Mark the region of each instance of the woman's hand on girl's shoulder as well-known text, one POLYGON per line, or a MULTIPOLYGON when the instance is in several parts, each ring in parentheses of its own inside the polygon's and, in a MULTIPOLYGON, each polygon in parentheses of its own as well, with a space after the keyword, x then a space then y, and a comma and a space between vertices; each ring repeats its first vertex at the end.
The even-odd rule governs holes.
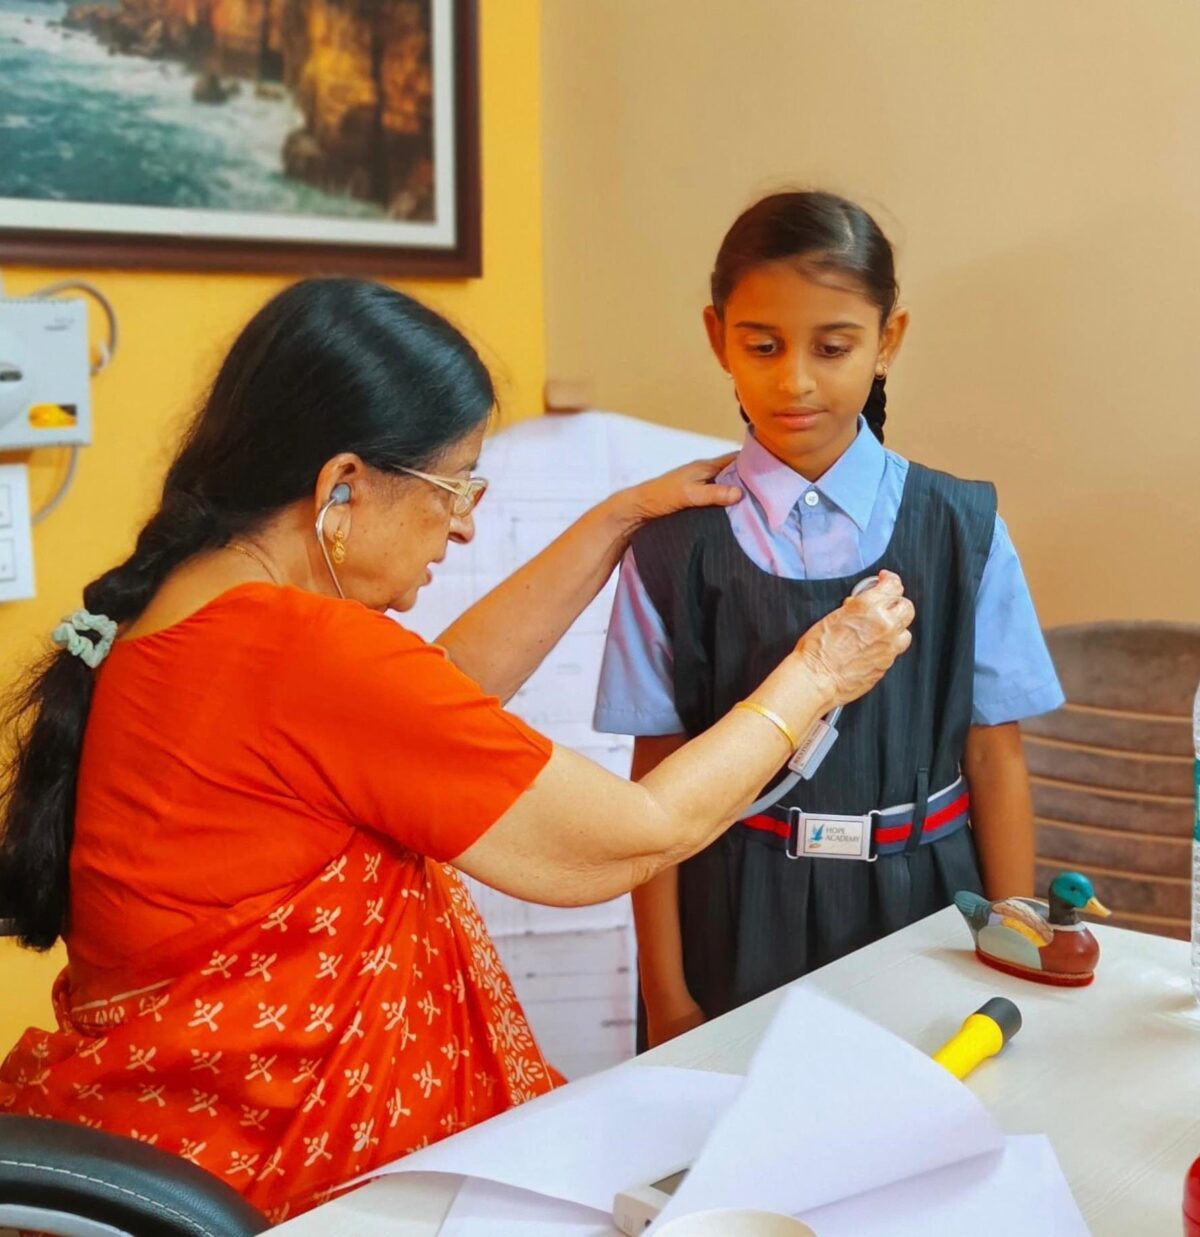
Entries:
POLYGON ((690 507, 731 506, 742 500, 742 490, 736 486, 715 483, 715 479, 737 456, 734 452, 715 459, 692 462, 638 485, 619 492, 610 501, 620 504, 622 515, 631 530, 646 522, 690 507))

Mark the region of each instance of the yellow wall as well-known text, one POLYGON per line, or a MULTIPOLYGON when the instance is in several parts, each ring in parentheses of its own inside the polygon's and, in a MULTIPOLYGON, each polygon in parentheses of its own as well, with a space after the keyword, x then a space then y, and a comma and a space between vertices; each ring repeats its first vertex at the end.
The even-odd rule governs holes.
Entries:
MULTIPOLYGON (((5 295, 20 296, 69 273, 95 282, 112 301, 121 321, 121 349, 111 368, 94 382, 94 444, 82 452, 77 480, 63 506, 35 531, 37 598, 31 602, 0 605, 0 681, 42 646, 50 626, 78 603, 81 586, 127 552, 140 520, 146 516, 179 427, 238 327, 287 279, 240 275, 167 274, 86 270, 51 271, 5 268, 5 295)), ((540 69, 541 0, 480 0, 484 277, 478 281, 404 285, 449 315, 471 336, 496 376, 506 420, 540 412, 544 367, 541 224, 540 69)), ((48 983, 59 958, 29 955, 5 942, 0 943, 0 1055, 23 1026, 49 1018, 48 983)), ((64 465, 64 452, 44 451, 31 457, 34 508, 49 494, 64 465)))
POLYGON ((1200 91, 1195 83, 1200 7, 1189 0, 855 0, 741 0, 729 3, 546 0, 543 37, 548 371, 552 379, 589 381, 599 405, 695 430, 733 435, 741 430, 726 384, 709 356, 699 318, 719 238, 739 211, 764 192, 788 185, 829 187, 872 208, 899 248, 902 295, 914 315, 908 342, 889 382, 888 444, 928 464, 994 480, 1045 623, 1110 617, 1200 620, 1200 426, 1196 358, 1200 327, 1200 91))

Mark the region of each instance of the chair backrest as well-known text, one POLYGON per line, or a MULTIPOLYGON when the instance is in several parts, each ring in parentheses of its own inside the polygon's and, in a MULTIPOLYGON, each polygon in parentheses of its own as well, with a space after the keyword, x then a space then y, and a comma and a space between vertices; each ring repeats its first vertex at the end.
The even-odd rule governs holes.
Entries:
POLYGON ((11 1226, 64 1237, 253 1237, 269 1229, 268 1221, 226 1183, 180 1157, 129 1138, 57 1120, 0 1114, 0 1231, 11 1226))
POLYGON ((1200 672, 1200 625, 1130 622, 1061 627, 1045 632, 1067 701, 1059 711, 1022 723, 1032 784, 1036 832, 1038 890, 1042 897, 1053 874, 1064 869, 1080 869, 1093 878, 1099 899, 1113 910, 1112 924, 1185 939, 1189 933, 1193 804, 1191 712, 1200 672))

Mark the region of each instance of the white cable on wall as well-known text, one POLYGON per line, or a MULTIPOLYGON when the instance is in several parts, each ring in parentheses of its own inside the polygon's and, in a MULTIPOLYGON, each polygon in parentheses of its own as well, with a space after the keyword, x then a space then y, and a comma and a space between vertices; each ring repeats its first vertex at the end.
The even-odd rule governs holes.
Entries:
POLYGON ((62 480, 52 496, 37 511, 32 513, 30 519, 31 525, 37 525, 49 517, 64 501, 76 475, 80 447, 72 444, 68 449, 68 457, 67 468, 62 480))
POLYGON ((90 366, 90 373, 95 376, 107 368, 116 352, 119 340, 119 326, 116 313, 111 303, 99 289, 89 282, 75 279, 59 281, 37 290, 29 295, 29 299, 49 298, 71 290, 81 291, 91 296, 100 306, 105 315, 109 333, 108 342, 98 345, 99 359, 90 366))

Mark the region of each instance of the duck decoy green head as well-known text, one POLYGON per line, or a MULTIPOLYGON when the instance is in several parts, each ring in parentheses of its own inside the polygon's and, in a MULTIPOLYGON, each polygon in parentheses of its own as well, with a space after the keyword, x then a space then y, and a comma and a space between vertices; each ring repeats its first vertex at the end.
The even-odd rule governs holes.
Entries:
POLYGON ((1105 917, 1111 913, 1096 898, 1091 881, 1086 875, 1076 872, 1063 872, 1056 877, 1050 887, 1050 898, 1058 898, 1072 907, 1105 917))

